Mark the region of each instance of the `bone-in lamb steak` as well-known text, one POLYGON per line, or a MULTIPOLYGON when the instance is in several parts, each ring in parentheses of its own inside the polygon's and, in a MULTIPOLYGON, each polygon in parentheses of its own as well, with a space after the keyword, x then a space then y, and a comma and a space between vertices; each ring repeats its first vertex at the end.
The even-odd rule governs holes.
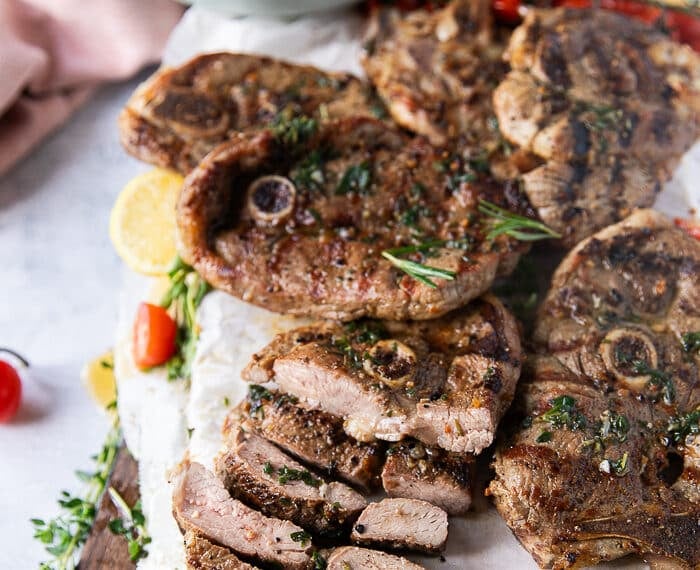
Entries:
POLYGON ((180 254, 212 285, 242 299, 276 312, 350 320, 364 316, 397 319, 430 319, 459 307, 487 290, 497 274, 509 274, 523 249, 522 243, 504 235, 486 239, 494 220, 478 211, 480 199, 503 202, 503 188, 472 165, 435 149, 422 138, 410 139, 373 119, 349 119, 325 126, 307 142, 291 146, 271 131, 240 137, 210 153, 187 179, 179 201, 177 220, 182 245, 180 254), (431 278, 418 280, 399 269, 407 260, 442 272, 431 278))
POLYGON ((447 452, 439 448, 427 446, 416 440, 408 439, 391 446, 387 453, 387 458, 382 471, 382 482, 384 489, 390 497, 412 498, 425 500, 441 508, 451 515, 461 515, 467 512, 471 504, 474 463, 474 456, 470 454, 459 454, 447 452))
POLYGON ((326 413, 321 410, 304 407, 294 397, 270 391, 263 387, 252 385, 245 401, 229 415, 224 427, 225 434, 240 425, 247 431, 257 433, 304 463, 311 465, 330 478, 340 478, 363 491, 368 492, 380 486, 379 477, 384 456, 384 449, 380 442, 359 442, 345 434, 342 418, 326 413))
POLYGON ((173 499, 173 514, 183 532, 190 531, 215 543, 226 547, 244 558, 257 560, 263 563, 280 565, 289 570, 306 570, 310 564, 311 544, 293 540, 292 536, 305 531, 289 521, 266 517, 231 497, 219 479, 199 463, 185 461, 175 475, 173 499))
POLYGON ((428 321, 398 322, 361 321, 345 324, 330 322, 304 327, 280 334, 265 348, 254 356, 242 375, 248 382, 261 383, 274 380, 282 391, 294 395, 307 404, 345 418, 345 431, 360 441, 370 441, 375 438, 395 442, 410 434, 429 445, 436 445, 451 451, 479 453, 491 443, 499 420, 511 402, 521 365, 521 349, 517 325, 512 315, 494 296, 486 295, 464 308, 437 319, 428 321))
POLYGON ((380 551, 357 547, 346 547, 335 548, 327 560, 327 570, 425 570, 422 566, 411 562, 407 559, 380 551))
POLYGON ((264 514, 292 521, 316 534, 327 536, 339 536, 348 528, 367 504, 366 500, 358 493, 343 483, 323 480, 260 436, 237 429, 227 440, 223 451, 216 459, 216 473, 232 496, 259 510, 264 514))
POLYGON ((429 553, 438 553, 444 549, 448 534, 448 514, 438 507, 423 500, 399 498, 388 498, 371 504, 363 511, 353 529, 351 540, 357 544, 375 546, 400 550, 414 550, 429 553))
POLYGON ((642 210, 579 244, 560 265, 537 318, 535 340, 540 353, 530 358, 518 390, 511 425, 519 426, 498 445, 495 463, 496 479, 489 485, 499 511, 519 539, 543 568, 581 567, 632 554, 690 569, 700 565, 700 516, 698 455, 700 427, 700 243, 680 230, 658 212, 642 210))
POLYGON ((605 10, 559 9, 530 9, 522 25, 512 35, 506 56, 513 69, 494 92, 494 105, 500 128, 507 139, 540 157, 544 163, 522 175, 522 187, 543 221, 564 235, 563 242, 568 248, 595 231, 626 216, 636 207, 651 206, 662 181, 669 179, 678 161, 700 135, 700 57, 689 47, 674 43, 666 34, 636 20, 605 10))
POLYGON ((382 107, 369 86, 349 74, 325 72, 310 66, 297 65, 262 56, 221 52, 197 56, 181 66, 162 68, 136 90, 122 112, 119 122, 121 141, 127 151, 143 161, 187 173, 213 148, 245 131, 258 130, 284 117, 305 116, 325 120, 354 116, 373 116, 373 110, 382 107))

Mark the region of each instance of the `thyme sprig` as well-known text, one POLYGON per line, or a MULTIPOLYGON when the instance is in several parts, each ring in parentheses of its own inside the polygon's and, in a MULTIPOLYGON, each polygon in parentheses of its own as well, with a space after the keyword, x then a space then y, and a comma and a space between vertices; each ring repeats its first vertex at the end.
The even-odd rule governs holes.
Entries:
MULTIPOLYGON (((381 255, 396 267, 414 279, 432 288, 437 288, 437 285, 430 278, 438 278, 450 281, 454 280, 456 276, 455 272, 408 260, 398 258, 395 254, 396 250, 384 250, 381 255)), ((403 248, 395 248, 398 250, 403 248)))
POLYGON ((107 491, 113 503, 121 515, 121 518, 116 518, 110 521, 108 526, 111 532, 116 535, 124 537, 127 541, 127 547, 131 562, 135 562, 149 555, 145 547, 152 541, 145 528, 145 517, 142 511, 140 500, 136 502, 134 506, 130 507, 116 489, 110 486, 107 491))
POLYGON ((196 322, 196 311, 204 296, 212 289, 196 272, 192 267, 188 265, 178 256, 174 262, 168 274, 170 286, 161 300, 161 306, 171 311, 178 325, 178 333, 176 338, 177 352, 166 364, 168 379, 172 380, 180 378, 189 379, 191 372, 191 366, 194 356, 199 335, 199 328, 196 322))
POLYGON ((501 235, 507 235, 521 241, 536 241, 546 239, 561 238, 561 235, 543 223, 511 212, 485 200, 480 200, 478 208, 479 212, 493 219, 495 223, 486 236, 488 240, 492 240, 501 235))
POLYGON ((107 480, 114 464, 121 439, 121 434, 118 416, 114 414, 113 422, 99 453, 92 458, 94 462, 94 472, 76 471, 77 477, 88 485, 81 495, 73 495, 64 490, 58 502, 62 513, 55 518, 47 521, 38 518, 30 519, 34 529, 34 538, 42 543, 52 559, 40 564, 40 570, 72 570, 76 568, 76 557, 81 546, 85 543, 96 516, 96 505, 104 491, 107 480))

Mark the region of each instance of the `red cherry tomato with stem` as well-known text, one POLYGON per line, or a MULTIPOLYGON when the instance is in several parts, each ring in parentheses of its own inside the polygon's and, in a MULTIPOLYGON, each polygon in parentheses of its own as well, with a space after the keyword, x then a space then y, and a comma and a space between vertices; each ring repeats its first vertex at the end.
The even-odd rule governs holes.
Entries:
POLYGON ((492 0, 492 7, 494 14, 499 21, 510 24, 514 24, 520 22, 521 18, 519 11, 521 0, 492 0))
MULTIPOLYGON (((8 423, 15 416, 20 405, 22 394, 22 386, 20 377, 15 367, 11 364, 4 360, 0 360, 0 423, 8 423)), ((25 366, 29 365, 27 361, 14 351, 4 348, 0 348, 0 352, 5 352, 11 354, 25 366)))
POLYGON ((141 303, 138 308, 133 330, 133 354, 134 360, 138 367, 144 369, 164 364, 172 357, 176 350, 177 324, 164 308, 148 303, 141 303))

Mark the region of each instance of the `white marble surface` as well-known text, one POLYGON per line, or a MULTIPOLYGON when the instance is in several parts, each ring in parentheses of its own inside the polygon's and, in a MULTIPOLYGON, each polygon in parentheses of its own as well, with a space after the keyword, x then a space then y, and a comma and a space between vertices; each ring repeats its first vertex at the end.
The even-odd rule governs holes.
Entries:
POLYGON ((32 538, 31 517, 51 518, 57 511, 56 500, 61 489, 77 490, 80 486, 73 474, 74 469, 91 467, 89 456, 100 448, 108 423, 89 398, 78 378, 83 364, 112 346, 117 317, 118 295, 122 281, 122 266, 108 239, 108 218, 112 203, 125 182, 148 167, 125 155, 118 143, 116 121, 119 110, 135 86, 136 80, 102 89, 75 117, 0 181, 0 346, 9 346, 23 353, 33 364, 24 376, 24 399, 17 419, 9 425, 0 425, 0 569, 30 569, 46 558, 41 546, 32 538))

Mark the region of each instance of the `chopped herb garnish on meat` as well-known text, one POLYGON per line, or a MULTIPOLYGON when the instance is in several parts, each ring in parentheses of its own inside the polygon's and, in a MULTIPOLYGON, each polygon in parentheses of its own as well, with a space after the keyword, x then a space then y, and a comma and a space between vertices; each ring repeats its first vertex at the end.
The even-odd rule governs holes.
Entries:
POLYGON ((371 168, 368 162, 366 161, 359 164, 350 166, 343 175, 335 190, 335 195, 346 195, 351 193, 355 193, 361 195, 365 195, 369 193, 372 176, 371 168))
POLYGON ((316 191, 320 190, 325 181, 324 165, 322 153, 318 150, 314 150, 305 158, 297 164, 290 174, 290 178, 298 188, 316 191))
POLYGON ((189 379, 191 372, 191 365, 194 358, 197 343, 199 336, 199 328, 196 322, 196 311, 205 295, 211 290, 209 284, 200 277, 192 267, 188 265, 178 256, 168 274, 170 286, 161 300, 161 306, 171 311, 178 325, 178 329, 176 338, 177 352, 166 364, 168 379, 189 379))
POLYGON ((302 115, 294 116, 287 112, 282 112, 276 116, 271 125, 272 132, 277 140, 287 146, 293 146, 308 139, 317 131, 318 123, 315 119, 302 115))
POLYGON ((399 269, 411 277, 424 284, 432 288, 437 288, 437 285, 429 278, 439 278, 447 280, 454 280, 456 276, 455 272, 411 261, 398 258, 390 252, 392 250, 386 250, 382 252, 382 256, 399 269))
POLYGON ((347 365, 351 368, 356 369, 362 368, 363 360, 361 356, 352 346, 348 338, 346 337, 332 337, 331 344, 332 348, 336 350, 343 355, 347 365))
POLYGON ((574 398, 568 395, 563 395, 550 400, 550 409, 538 416, 537 421, 547 422, 553 427, 558 429, 565 427, 571 430, 579 430, 585 428, 587 424, 586 418, 577 410, 576 401, 574 398))
POLYGON ((311 536, 308 532, 304 531, 298 531, 290 534, 290 538, 295 542, 300 543, 302 547, 304 547, 311 542, 311 536))
POLYGON ((313 563, 313 570, 325 570, 327 567, 327 563, 323 556, 317 551, 314 551, 311 556, 311 559, 313 563))
POLYGON ((552 438, 552 432, 545 430, 540 433, 536 440, 537 443, 541 443, 550 442, 552 438))
POLYGON ((263 467, 263 472, 266 474, 270 475, 273 473, 274 469, 269 461, 266 461, 263 467))
POLYGON ((681 345, 684 351, 690 353, 696 352, 700 352, 700 330, 695 332, 688 332, 683 334, 681 338, 681 345))
POLYGON ((273 396, 271 392, 262 386, 253 384, 251 384, 248 389, 248 398, 250 402, 249 415, 253 417, 264 415, 262 408, 263 406, 263 401, 267 400, 268 401, 272 400, 273 396))
POLYGON ((629 421, 626 416, 607 410, 600 415, 600 421, 597 426, 595 435, 581 444, 585 447, 593 446, 595 452, 602 452, 610 442, 617 443, 622 443, 626 441, 630 426, 629 421))
POLYGON ((427 207, 419 205, 413 205, 404 211, 401 216, 400 221, 402 224, 408 227, 417 228, 421 217, 429 217, 433 215, 432 211, 427 207))
POLYGON ((492 240, 501 235, 507 235, 521 241, 534 241, 546 239, 561 238, 561 234, 556 232, 541 222, 513 213, 485 200, 479 200, 479 212, 493 219, 494 223, 487 235, 487 239, 492 240))
POLYGON ((346 331, 359 343, 372 345, 383 339, 388 338, 389 334, 383 324, 379 321, 366 319, 366 320, 351 321, 345 325, 346 331))
POLYGON ((641 360, 635 360, 632 362, 634 373, 641 375, 647 375, 651 378, 648 383, 648 387, 652 393, 651 394, 653 401, 657 401, 659 393, 665 404, 670 405, 675 401, 675 386, 671 377, 665 372, 658 369, 652 368, 645 362, 641 360))
POLYGON ((602 460, 599 465, 599 470, 604 473, 609 474, 613 474, 620 477, 625 475, 628 471, 628 452, 625 452, 621 458, 617 460, 605 459, 602 460))
POLYGON ((278 482, 283 485, 291 481, 301 481, 307 485, 317 488, 321 485, 322 481, 316 478, 306 469, 298 470, 289 468, 285 465, 277 470, 278 482))
POLYGON ((126 539, 129 556, 132 562, 136 562, 148 555, 146 547, 151 541, 145 526, 145 517, 142 511, 141 500, 137 501, 133 507, 129 507, 126 502, 116 489, 109 487, 108 493, 112 502, 117 509, 121 516, 110 521, 108 525, 111 532, 116 535, 122 536, 126 539))
POLYGON ((683 444, 687 436, 700 434, 700 406, 693 411, 685 415, 671 417, 668 421, 668 426, 667 431, 672 442, 678 444, 683 444))

